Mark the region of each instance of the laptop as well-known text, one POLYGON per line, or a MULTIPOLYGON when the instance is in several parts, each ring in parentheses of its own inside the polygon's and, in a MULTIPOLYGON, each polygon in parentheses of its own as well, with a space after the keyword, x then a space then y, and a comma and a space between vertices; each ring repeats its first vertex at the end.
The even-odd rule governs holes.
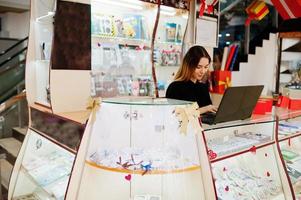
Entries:
POLYGON ((220 104, 216 113, 206 113, 201 116, 201 121, 206 124, 214 124, 224 122, 239 120, 243 120, 251 117, 254 108, 259 98, 264 86, 262 85, 258 85, 254 86, 245 86, 231 87, 227 88, 223 96, 220 104))

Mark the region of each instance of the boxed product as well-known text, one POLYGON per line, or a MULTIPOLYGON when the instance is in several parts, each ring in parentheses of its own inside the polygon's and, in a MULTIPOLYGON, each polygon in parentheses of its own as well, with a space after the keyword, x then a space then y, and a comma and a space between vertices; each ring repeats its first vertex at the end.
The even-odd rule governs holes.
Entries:
POLYGON ((231 71, 227 71, 215 70, 211 72, 212 82, 212 91, 210 92, 222 94, 225 92, 225 89, 231 86, 231 71))
POLYGON ((301 99, 290 99, 289 101, 288 108, 292 110, 301 110, 301 99))
POLYGON ((253 111, 253 114, 265 114, 267 112, 271 112, 272 110, 273 103, 273 99, 264 98, 260 98, 262 99, 259 99, 253 111))

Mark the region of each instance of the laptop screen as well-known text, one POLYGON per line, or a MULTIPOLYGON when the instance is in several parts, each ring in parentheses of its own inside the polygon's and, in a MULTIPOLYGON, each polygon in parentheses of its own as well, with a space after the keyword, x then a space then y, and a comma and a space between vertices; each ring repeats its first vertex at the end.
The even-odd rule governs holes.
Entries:
POLYGON ((262 85, 258 85, 254 86, 243 86, 233 87, 227 88, 224 94, 215 117, 214 123, 224 122, 237 120, 241 120, 246 119, 251 117, 254 108, 259 98, 264 86, 262 85))

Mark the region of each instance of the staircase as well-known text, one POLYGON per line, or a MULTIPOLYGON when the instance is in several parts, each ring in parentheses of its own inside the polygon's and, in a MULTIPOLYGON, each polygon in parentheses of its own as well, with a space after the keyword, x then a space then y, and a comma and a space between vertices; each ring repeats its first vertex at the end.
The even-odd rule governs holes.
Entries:
POLYGON ((5 158, 0 160, 1 172, 1 177, 2 195, 3 199, 7 199, 7 194, 9 183, 10 178, 14 164, 26 133, 27 132, 27 128, 20 128, 16 127, 12 129, 13 133, 12 137, 9 137, 0 139, 0 153, 5 155, 5 158))
POLYGON ((28 108, 26 99, 25 92, 18 95, 11 98, 0 105, 0 175, 1 187, 0 194, 2 197, 2 199, 7 199, 7 195, 10 177, 12 172, 13 167, 26 134, 28 125, 28 108))
POLYGON ((247 55, 247 62, 240 62, 239 67, 239 71, 232 71, 232 86, 253 85, 265 85, 262 95, 269 95, 273 91, 275 87, 277 59, 278 49, 277 43, 278 39, 276 34, 270 32, 268 41, 267 39, 262 40, 262 46, 255 47, 255 54, 251 54, 247 55))

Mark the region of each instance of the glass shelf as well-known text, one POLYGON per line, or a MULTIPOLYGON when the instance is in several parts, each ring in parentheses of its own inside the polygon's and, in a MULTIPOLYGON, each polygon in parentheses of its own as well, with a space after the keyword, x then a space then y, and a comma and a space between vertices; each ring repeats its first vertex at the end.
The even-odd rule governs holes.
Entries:
POLYGON ((103 44, 104 43, 110 43, 122 45, 135 46, 141 46, 145 47, 150 48, 151 44, 151 41, 149 40, 133 39, 129 38, 115 37, 109 37, 94 35, 92 35, 92 42, 95 46, 95 43, 103 44))
POLYGON ((233 121, 229 122, 219 123, 214 125, 210 125, 204 124, 203 125, 204 130, 207 131, 211 130, 227 128, 231 127, 242 126, 248 125, 265 123, 276 122, 276 117, 273 115, 268 114, 266 115, 251 115, 253 116, 249 119, 233 121))
POLYGON ((125 97, 123 98, 109 98, 103 99, 103 102, 108 103, 117 104, 136 105, 185 105, 192 104, 193 102, 178 100, 174 99, 160 98, 146 98, 140 97, 142 98, 132 97, 125 97))
POLYGON ((13 199, 32 198, 34 199, 36 197, 40 199, 64 199, 65 194, 69 180, 74 160, 74 155, 60 147, 34 132, 31 130, 27 134, 28 138, 28 142, 25 151, 23 159, 18 173, 18 177, 13 194, 13 199))

